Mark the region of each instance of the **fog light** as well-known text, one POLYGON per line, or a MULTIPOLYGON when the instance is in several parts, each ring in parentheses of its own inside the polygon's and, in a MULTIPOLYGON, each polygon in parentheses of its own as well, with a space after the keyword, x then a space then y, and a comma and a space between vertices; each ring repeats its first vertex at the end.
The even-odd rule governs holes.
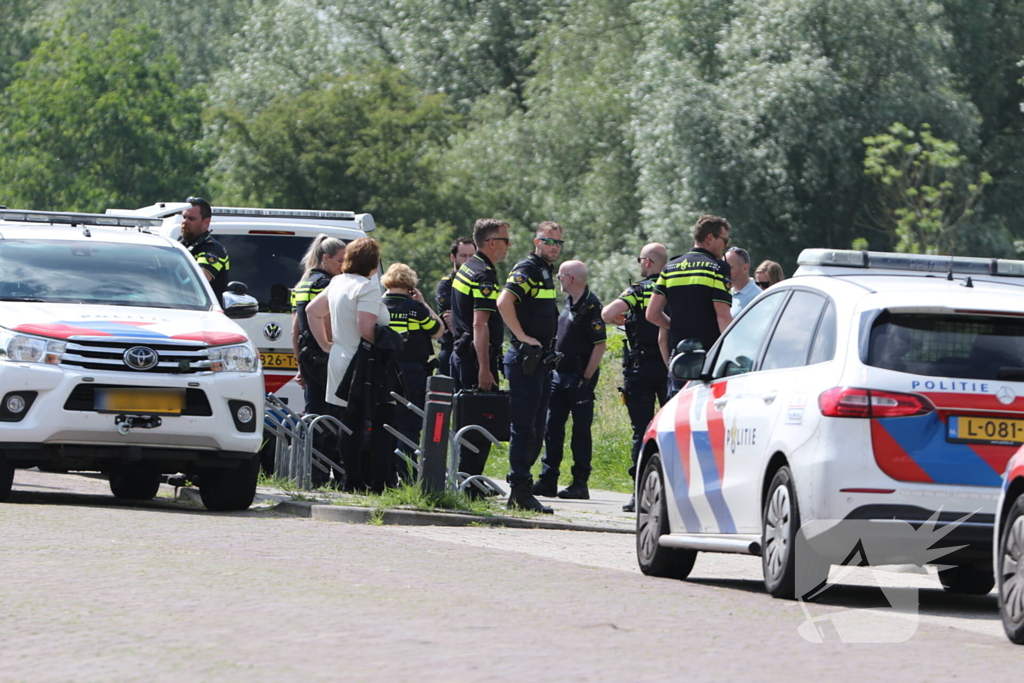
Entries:
POLYGON ((241 423, 246 424, 252 421, 254 415, 254 411, 250 406, 244 405, 239 408, 236 413, 237 420, 241 423))
POLYGON ((21 395, 13 394, 6 399, 6 409, 13 414, 18 414, 24 411, 26 407, 26 401, 21 395))

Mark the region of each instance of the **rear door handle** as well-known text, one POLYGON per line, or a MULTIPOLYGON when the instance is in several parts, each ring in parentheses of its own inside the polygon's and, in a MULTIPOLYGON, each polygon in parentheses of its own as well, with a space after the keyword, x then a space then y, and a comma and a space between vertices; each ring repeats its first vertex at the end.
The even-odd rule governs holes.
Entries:
POLYGON ((714 400, 713 404, 716 409, 721 410, 728 402, 728 398, 720 398, 714 400))
POLYGON ((777 391, 772 393, 766 394, 762 396, 762 400, 763 400, 765 404, 769 405, 774 402, 778 395, 777 391))

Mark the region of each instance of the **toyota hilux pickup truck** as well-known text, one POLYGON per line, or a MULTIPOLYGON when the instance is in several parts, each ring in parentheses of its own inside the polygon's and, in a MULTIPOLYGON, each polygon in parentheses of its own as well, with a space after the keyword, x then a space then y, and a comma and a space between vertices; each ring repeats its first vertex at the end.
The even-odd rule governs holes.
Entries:
POLYGON ((210 511, 247 509, 255 496, 262 431, 264 389, 259 354, 234 319, 254 316, 258 305, 241 283, 231 283, 221 305, 192 256, 178 243, 156 233, 163 221, 141 217, 0 209, 0 502, 10 497, 15 469, 38 466, 47 469, 101 472, 108 476, 112 495, 122 499, 150 499, 156 495, 163 474, 184 473, 198 483, 203 502, 210 511))

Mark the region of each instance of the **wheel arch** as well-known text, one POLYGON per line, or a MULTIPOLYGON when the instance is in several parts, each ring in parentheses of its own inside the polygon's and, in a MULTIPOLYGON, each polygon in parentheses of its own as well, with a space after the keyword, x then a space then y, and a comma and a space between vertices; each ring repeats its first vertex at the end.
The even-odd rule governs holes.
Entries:
POLYGON ((788 458, 780 451, 776 451, 771 457, 765 469, 761 485, 761 489, 759 503, 759 510, 763 511, 766 503, 770 485, 776 474, 782 467, 789 465, 788 458))
POLYGON ((1003 497, 998 517, 999 521, 999 527, 996 531, 995 539, 997 546, 1002 536, 1003 528, 1005 524, 1007 514, 1015 502, 1024 492, 1024 477, 1017 477, 1009 484, 1003 497))

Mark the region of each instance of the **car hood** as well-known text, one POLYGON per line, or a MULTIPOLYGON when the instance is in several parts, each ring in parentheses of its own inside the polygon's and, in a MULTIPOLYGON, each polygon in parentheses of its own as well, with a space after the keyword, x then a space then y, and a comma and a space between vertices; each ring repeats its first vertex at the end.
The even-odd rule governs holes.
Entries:
POLYGON ((32 303, 24 302, 0 302, 0 324, 10 330, 56 339, 64 340, 79 336, 130 339, 158 342, 162 340, 199 341, 211 346, 242 343, 248 340, 241 328, 221 311, 203 311, 172 309, 138 308, 118 306, 32 303))

